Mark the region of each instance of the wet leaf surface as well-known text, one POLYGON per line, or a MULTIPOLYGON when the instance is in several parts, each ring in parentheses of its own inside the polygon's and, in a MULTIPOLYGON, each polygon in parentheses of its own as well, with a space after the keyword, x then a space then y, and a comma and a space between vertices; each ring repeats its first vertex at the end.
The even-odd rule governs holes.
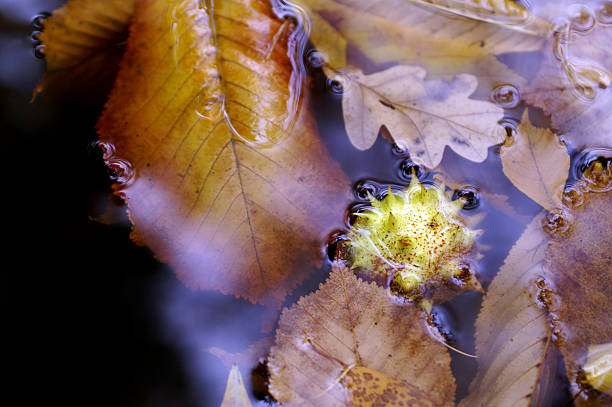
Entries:
POLYGON ((216 31, 211 30, 208 11, 199 1, 175 1, 147 0, 139 3, 131 29, 131 34, 116 84, 97 126, 107 165, 116 172, 120 182, 114 187, 126 200, 134 227, 132 237, 136 243, 150 247, 159 259, 170 264, 188 285, 195 288, 214 289, 253 301, 278 305, 289 291, 303 280, 321 259, 320 243, 328 232, 339 226, 348 198, 349 186, 338 165, 332 161, 319 138, 306 101, 299 111, 300 77, 289 57, 292 51, 287 45, 292 29, 289 23, 277 18, 268 4, 260 1, 223 2, 215 6, 212 16, 216 31))
POLYGON ((564 189, 570 166, 570 158, 565 146, 560 140, 556 134, 545 128, 537 128, 531 124, 527 110, 525 110, 519 127, 511 139, 507 141, 501 150, 501 160, 504 173, 516 187, 547 210, 551 211, 562 206, 561 195, 564 189))
POLYGON ((574 148, 579 149, 586 147, 612 147, 612 137, 609 130, 612 125, 612 55, 609 45, 612 40, 612 27, 610 23, 612 11, 612 4, 608 2, 600 2, 594 10, 586 8, 584 13, 574 17, 567 15, 565 24, 561 26, 552 41, 546 44, 544 51, 544 58, 538 73, 524 92, 525 99, 528 103, 541 108, 551 116, 552 124, 574 148))
POLYGON ((472 161, 485 161, 488 147, 504 141, 505 131, 497 122, 503 117, 503 109, 493 103, 469 98, 477 87, 477 78, 466 74, 457 76, 451 81, 425 79, 427 72, 419 67, 400 65, 371 75, 365 75, 361 72, 344 70, 331 76, 343 85, 343 112, 347 133, 353 145, 362 150, 371 147, 378 135, 380 127, 384 125, 397 145, 409 151, 414 162, 429 168, 435 168, 442 159, 445 146, 449 146, 460 155, 472 161))
POLYGON ((450 368, 450 358, 444 346, 428 335, 425 314, 415 307, 395 305, 385 290, 373 284, 362 281, 346 268, 336 268, 325 283, 320 286, 318 291, 300 299, 296 305, 283 311, 269 361, 271 377, 271 392, 278 401, 286 405, 344 406, 351 399, 340 382, 347 368, 361 367, 355 373, 364 373, 368 368, 397 381, 404 381, 428 394, 434 405, 453 406, 455 384, 450 368))
POLYGON ((567 216, 570 220, 570 229, 564 233, 557 233, 546 252, 546 262, 547 268, 546 279, 554 296, 549 305, 555 330, 577 405, 594 406, 610 405, 612 398, 596 391, 586 384, 583 371, 589 347, 609 343, 612 337, 612 314, 610 304, 612 296, 612 216, 612 192, 585 192, 583 204, 574 209, 568 209, 567 216))
POLYGON ((459 407, 478 406, 506 406, 511 407, 530 406, 535 396, 539 394, 538 385, 547 380, 541 376, 547 372, 545 362, 547 354, 553 345, 546 310, 536 302, 538 288, 537 281, 543 274, 542 267, 548 238, 541 228, 542 215, 538 215, 527 227, 510 252, 503 265, 489 287, 476 323, 476 354, 478 358, 478 371, 470 386, 470 393, 460 402, 459 407))
POLYGON ((41 43, 38 48, 44 55, 47 65, 47 72, 34 91, 33 99, 43 92, 55 97, 70 97, 97 101, 104 98, 110 90, 124 51, 124 44, 128 35, 128 27, 133 13, 135 0, 112 0, 97 2, 86 0, 69 0, 64 6, 54 11, 52 15, 43 21, 43 31, 37 36, 41 43))

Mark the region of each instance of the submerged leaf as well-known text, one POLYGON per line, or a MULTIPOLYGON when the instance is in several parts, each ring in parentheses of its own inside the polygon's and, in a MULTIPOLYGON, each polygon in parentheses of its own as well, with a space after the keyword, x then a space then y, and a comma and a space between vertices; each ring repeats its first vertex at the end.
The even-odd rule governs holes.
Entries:
POLYGON ((316 48, 325 56, 332 57, 327 60, 329 66, 334 69, 352 67, 371 72, 372 63, 380 67, 392 64, 423 65, 432 77, 451 77, 456 74, 467 73, 477 75, 483 86, 489 89, 503 81, 522 82, 522 78, 515 74, 493 56, 502 53, 538 50, 545 39, 538 35, 527 35, 499 28, 483 22, 464 18, 460 18, 416 5, 409 1, 403 0, 368 1, 363 0, 291 0, 305 11, 311 24, 311 39, 316 48), (337 41, 332 41, 326 34, 331 30, 325 29, 319 33, 322 20, 333 29, 347 44, 348 56, 338 55, 337 41))
POLYGON ((525 99, 528 103, 541 108, 551 116, 552 124, 574 148, 580 150, 586 147, 612 147, 612 137, 609 132, 612 127, 612 52, 609 45, 612 41, 612 27, 609 23, 612 12, 612 2, 601 2, 593 15, 585 8, 584 13, 570 20, 558 29, 553 41, 546 46, 544 59, 538 72, 524 92, 525 99))
POLYGON ((327 281, 319 287, 318 291, 300 299, 292 308, 283 311, 269 360, 271 392, 278 402, 288 405, 345 406, 350 399, 341 383, 347 371, 360 367, 356 372, 364 373, 366 367, 397 381, 406 381, 428 395, 434 405, 453 406, 455 384, 450 368, 450 358, 444 346, 428 335, 425 314, 415 307, 395 305, 383 289, 374 284, 362 281, 346 268, 337 268, 330 275, 327 281))
POLYGON ((565 146, 553 132, 545 128, 536 128, 530 122, 527 109, 525 110, 519 127, 515 135, 501 148, 501 160, 504 173, 516 187, 547 210, 551 211, 562 206, 561 195, 564 189, 570 166, 570 158, 565 146))
POLYGON ((243 382, 242 376, 238 368, 235 364, 231 369, 229 374, 221 407, 250 407, 252 406, 243 382))
POLYGON ((451 82, 440 80, 425 80, 426 71, 419 67, 401 65, 370 75, 365 75, 359 71, 344 70, 333 77, 343 84, 343 97, 342 104, 346 130, 351 141, 358 149, 366 149, 372 146, 377 138, 380 127, 384 125, 397 145, 408 150, 413 161, 428 168, 435 168, 442 159, 445 146, 449 146, 457 153, 470 160, 479 162, 486 159, 488 147, 504 141, 505 132, 498 122, 503 116, 503 109, 488 101, 473 100, 469 98, 478 85, 475 76, 464 74, 456 76, 451 82))
POLYGON ((537 291, 537 281, 542 275, 542 266, 548 239, 541 227, 542 215, 538 215, 528 226, 510 252, 503 265, 489 287, 476 323, 476 354, 478 358, 478 371, 470 386, 470 391, 467 397, 460 402, 459 407, 482 407, 486 406, 511 407, 531 406, 535 396, 539 394, 538 384, 547 381, 541 376, 547 372, 545 361, 552 345, 546 311, 536 303, 537 291))
POLYGON ((305 107, 298 112, 302 78, 289 57, 295 52, 288 45, 292 29, 289 22, 277 19, 269 4, 256 0, 220 1, 211 10, 198 0, 144 0, 138 3, 127 48, 114 89, 98 124, 100 139, 106 147, 105 161, 121 180, 114 188, 127 202, 135 243, 149 246, 161 261, 169 263, 188 285, 195 288, 213 289, 243 297, 251 301, 278 305, 289 291, 303 280, 322 257, 320 243, 328 232, 341 224, 340 216, 349 201, 349 183, 318 137, 309 109, 305 107))
MULTIPOLYGON (((546 251, 547 274, 546 279, 555 298, 549 307, 553 317, 553 323, 570 381, 572 393, 576 398, 577 405, 603 406, 612 404, 612 397, 598 392, 586 384, 589 380, 581 377, 590 347, 607 343, 612 340, 612 251, 612 192, 584 192, 584 201, 580 206, 568 209, 567 220, 570 229, 557 235, 546 251)), ((607 184, 608 191, 612 184, 607 184)))
POLYGON ((128 35, 128 26, 133 14, 135 0, 109 0, 105 1, 87 0, 69 0, 64 6, 56 10, 43 23, 43 30, 38 36, 47 65, 47 72, 34 91, 32 98, 43 92, 58 96, 78 94, 79 98, 86 98, 90 100, 98 96, 104 98, 112 86, 124 48, 124 43, 128 35))

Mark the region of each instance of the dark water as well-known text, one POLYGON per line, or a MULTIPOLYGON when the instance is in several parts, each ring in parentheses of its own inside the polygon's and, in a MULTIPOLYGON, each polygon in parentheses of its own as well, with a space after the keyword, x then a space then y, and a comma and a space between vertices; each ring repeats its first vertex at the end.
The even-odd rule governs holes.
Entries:
MULTIPOLYGON (((102 106, 77 103, 56 104, 43 99, 29 105, 29 97, 44 69, 43 62, 34 58, 30 21, 37 12, 54 10, 62 1, 0 1, 0 96, 5 172, 9 180, 4 199, 11 204, 6 215, 20 223, 14 241, 25 253, 19 255, 19 266, 12 270, 3 297, 15 343, 24 342, 36 361, 51 356, 51 361, 41 370, 52 376, 55 366, 65 366, 76 356, 73 370, 88 405, 145 406, 217 406, 221 402, 228 369, 205 349, 218 346, 228 352, 238 352, 270 334, 262 333, 260 326, 270 318, 261 307, 214 292, 191 291, 183 286, 168 267, 157 262, 151 252, 130 243, 128 221, 107 225, 91 220, 110 205, 121 210, 121 204, 110 197, 111 178, 103 163, 93 128, 102 106)), ((355 185, 356 204, 363 203, 363 189, 384 191, 389 183, 398 188, 409 184, 410 160, 380 136, 372 149, 362 152, 352 148, 345 133, 340 102, 319 70, 311 68, 315 90, 313 99, 320 133, 330 152, 355 185)), ((487 230, 478 242, 490 247, 480 264, 479 277, 486 288, 527 222, 541 209, 512 186, 503 175, 497 149, 491 148, 486 163, 474 164, 447 150, 444 157, 466 172, 486 172, 485 183, 495 186, 518 202, 519 218, 512 218, 496 210, 482 195, 474 194, 466 214, 489 213, 480 228, 487 230)), ((466 292, 450 302, 433 308, 435 317, 452 346, 473 354, 473 322, 479 310, 481 295, 466 292)), ((459 398, 465 395, 476 368, 476 360, 452 353, 459 398)), ((324 281, 330 267, 328 262, 285 301, 289 305, 324 281)), ((550 405, 569 405, 564 381, 558 381, 558 398, 550 405)), ((575 164, 586 159, 578 152, 572 154, 575 164)), ((423 172, 419 178, 432 181, 432 174, 423 172)), ((251 384, 250 372, 243 372, 247 384, 251 384)), ((504 62, 512 66, 512 54, 504 62)), ((454 190, 456 196, 467 192, 454 190)), ((255 382, 263 376, 254 374, 255 382)))

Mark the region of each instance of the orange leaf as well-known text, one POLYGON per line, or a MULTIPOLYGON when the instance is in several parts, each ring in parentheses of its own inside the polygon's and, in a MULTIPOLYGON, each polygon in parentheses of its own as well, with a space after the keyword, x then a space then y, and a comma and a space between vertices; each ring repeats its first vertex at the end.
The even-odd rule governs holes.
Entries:
POLYGON ((69 0, 64 6, 54 11, 52 15, 43 21, 43 30, 39 37, 47 65, 47 73, 37 86, 31 99, 43 92, 56 96, 70 96, 77 97, 81 100, 104 100, 113 83, 124 49, 123 45, 128 35, 128 26, 133 13, 135 0, 110 0, 102 1, 80 0, 69 0))
POLYGON ((290 23, 277 19, 268 3, 258 0, 220 1, 211 9, 199 0, 143 0, 138 3, 127 48, 114 89, 98 124, 100 139, 107 147, 105 158, 108 166, 116 170, 121 182, 114 187, 126 200, 134 227, 132 237, 137 243, 149 246, 160 260, 169 263, 189 286, 237 295, 254 302, 279 304, 288 292, 305 278, 321 258, 320 243, 327 233, 340 225, 341 215, 349 200, 350 185, 319 139, 310 112, 305 108, 298 110, 302 75, 293 67, 290 23))

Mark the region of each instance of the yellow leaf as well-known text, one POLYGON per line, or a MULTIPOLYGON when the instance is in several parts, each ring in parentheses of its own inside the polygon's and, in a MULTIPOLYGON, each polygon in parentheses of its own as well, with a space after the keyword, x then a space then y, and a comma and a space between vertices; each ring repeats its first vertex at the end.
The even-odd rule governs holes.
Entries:
POLYGON ((429 336, 425 313, 412 306, 403 306, 394 304, 385 290, 373 283, 364 282, 347 269, 336 267, 325 283, 320 286, 318 291, 300 299, 297 304, 283 311, 268 363, 271 376, 269 389, 278 402, 287 405, 326 406, 345 406, 349 401, 341 382, 347 371, 360 367, 356 372, 364 372, 363 368, 371 369, 390 378, 400 381, 406 381, 426 394, 436 406, 454 406, 455 383, 450 368, 450 358, 444 346, 429 336))
POLYGON ((319 139, 301 85, 302 77, 290 58, 296 52, 289 45, 293 29, 289 22, 278 19, 268 3, 257 0, 219 1, 212 10, 199 0, 143 0, 138 3, 126 51, 114 89, 97 125, 108 166, 116 171, 121 182, 115 186, 116 192, 126 198, 133 227, 132 238, 139 244, 148 246, 161 261, 169 263, 190 287, 218 290, 256 302, 278 305, 289 291, 303 280, 321 260, 321 241, 329 232, 342 224, 342 214, 349 200, 350 184, 319 139))
POLYGON ((470 160, 480 162, 486 159, 489 147, 503 141, 506 132, 498 123, 503 116, 503 109, 491 102, 468 99, 477 87, 477 80, 474 76, 465 74, 457 76, 450 82, 442 80, 425 80, 426 71, 420 67, 400 65, 366 76, 361 71, 343 70, 332 76, 344 85, 342 102, 346 131, 353 145, 362 150, 370 147, 374 144, 381 126, 385 126, 396 144, 409 151, 412 160, 429 168, 435 168, 442 159, 445 146, 449 146, 457 153, 470 160))
POLYGON ((529 120, 528 111, 525 110, 519 127, 515 135, 501 148, 501 159, 504 173, 516 187, 547 210, 551 211, 562 206, 561 197, 569 171, 570 159, 565 146, 554 133, 548 129, 534 127, 529 120))
POLYGON ((81 98, 91 99, 98 96, 105 97, 111 86, 116 74, 119 62, 124 50, 123 44, 127 38, 129 22, 133 14, 135 0, 112 0, 102 1, 80 0, 69 0, 64 6, 54 11, 52 15, 43 21, 43 30, 39 37, 47 65, 47 73, 37 86, 33 94, 32 99, 44 91, 56 95, 77 95, 81 98))
POLYGON ((242 376, 237 366, 235 364, 231 369, 229 374, 221 407, 250 407, 252 406, 243 382, 242 376))
POLYGON ((418 407, 434 407, 438 404, 425 392, 405 381, 393 379, 375 370, 360 366, 356 366, 348 371, 343 381, 344 385, 349 393, 349 397, 348 406, 361 407, 389 406, 392 407, 411 406, 418 407))
POLYGON ((487 406, 506 407, 530 407, 538 392, 538 385, 545 370, 547 353, 552 345, 546 312, 535 301, 537 294, 537 280, 541 273, 541 264, 544 259, 546 244, 548 240, 541 227, 542 215, 538 215, 527 227, 508 255, 503 265, 489 287, 475 326, 476 355, 478 356, 478 371, 470 386, 469 395, 460 402, 459 407, 487 406))

